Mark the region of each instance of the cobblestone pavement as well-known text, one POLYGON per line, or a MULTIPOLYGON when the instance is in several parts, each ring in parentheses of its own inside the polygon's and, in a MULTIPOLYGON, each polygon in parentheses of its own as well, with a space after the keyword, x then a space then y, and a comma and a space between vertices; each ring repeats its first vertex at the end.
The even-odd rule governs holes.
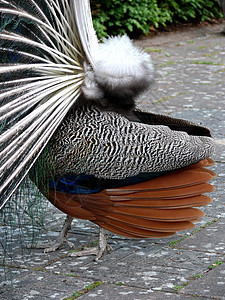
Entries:
MULTIPOLYGON (((156 80, 150 91, 140 99, 139 104, 142 108, 155 112, 188 119, 209 127, 212 131, 217 144, 217 149, 214 157, 216 164, 212 169, 219 175, 213 182, 216 188, 213 196, 215 201, 204 209, 206 216, 196 225, 196 229, 163 239, 136 240, 123 238, 112 234, 108 235, 108 241, 114 250, 109 254, 105 254, 99 262, 94 262, 92 257, 72 258, 67 255, 69 250, 68 246, 53 253, 44 254, 42 250, 28 250, 23 246, 28 242, 38 239, 44 241, 56 237, 63 223, 64 215, 49 204, 43 201, 28 209, 33 210, 33 226, 19 227, 4 226, 0 224, 0 244, 1 262, 0 271, 1 281, 0 286, 1 292, 0 299, 11 300, 18 299, 71 299, 75 296, 82 300, 91 299, 136 299, 225 299, 225 265, 224 261, 225 245, 225 235, 224 231, 225 219, 224 205, 225 201, 224 191, 225 185, 225 85, 224 81, 225 71, 225 37, 218 33, 223 29, 224 24, 195 28, 176 33, 165 34, 154 38, 147 38, 134 42, 145 48, 151 55, 156 67, 156 80), (45 211, 45 220, 41 218, 45 211)), ((88 245, 92 242, 97 240, 98 232, 97 227, 90 222, 74 220, 72 228, 69 234, 69 238, 78 248, 82 245, 88 245)), ((13 219, 17 220, 19 215, 15 215, 13 219)), ((24 216, 24 220, 31 216, 24 216)))

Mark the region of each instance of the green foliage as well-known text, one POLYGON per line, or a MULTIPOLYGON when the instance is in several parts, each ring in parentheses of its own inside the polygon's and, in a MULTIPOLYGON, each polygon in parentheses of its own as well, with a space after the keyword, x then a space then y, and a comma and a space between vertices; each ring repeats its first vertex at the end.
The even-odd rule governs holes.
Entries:
POLYGON ((175 291, 179 291, 185 287, 182 285, 178 285, 180 286, 175 286, 174 289, 175 291))
POLYGON ((193 20, 204 21, 209 20, 215 17, 222 17, 222 16, 219 11, 218 2, 214 0, 182 0, 178 2, 179 1, 172 0, 169 0, 165 1, 161 1, 168 4, 167 8, 173 13, 173 17, 175 22, 193 20))
POLYGON ((219 260, 215 261, 212 265, 208 266, 208 269, 211 270, 215 268, 224 263, 223 261, 217 261, 219 260))
POLYGON ((130 0, 126 1, 114 0, 98 0, 92 1, 96 5, 93 5, 93 19, 94 25, 100 37, 104 37, 110 34, 115 35, 119 33, 124 35, 127 31, 131 33, 135 30, 143 32, 146 34, 149 32, 149 20, 151 19, 154 26, 158 27, 159 13, 158 8, 156 0, 151 1, 147 0, 135 0, 137 1, 130 0))
POLYGON ((91 0, 93 15, 93 23, 99 37, 107 37, 108 35, 127 34, 129 35, 143 33, 148 34, 150 30, 154 30, 154 28, 165 26, 168 24, 191 21, 204 21, 216 18, 222 17, 222 14, 218 4, 217 0, 179 0, 181 1, 173 0, 125 0, 91 0))
POLYGON ((77 299, 82 296, 86 293, 89 292, 89 291, 94 289, 103 284, 103 282, 95 282, 91 284, 90 284, 83 289, 85 290, 80 291, 76 291, 73 295, 72 297, 66 298, 63 300, 73 300, 77 299))
POLYGON ((121 282, 116 282, 115 285, 119 285, 120 286, 125 285, 121 282))

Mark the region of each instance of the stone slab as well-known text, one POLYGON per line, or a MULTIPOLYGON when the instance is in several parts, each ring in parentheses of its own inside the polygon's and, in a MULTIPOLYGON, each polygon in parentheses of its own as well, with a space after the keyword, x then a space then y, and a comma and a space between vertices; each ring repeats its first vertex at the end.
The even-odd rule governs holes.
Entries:
POLYGON ((191 283, 183 289, 181 290, 182 294, 187 295, 192 295, 194 294, 198 296, 205 297, 211 296, 214 299, 224 299, 225 297, 225 266, 224 262, 223 264, 210 271, 201 278, 191 283))
POLYGON ((225 227, 225 219, 223 218, 222 218, 218 221, 213 223, 207 227, 198 232, 193 235, 189 236, 189 238, 182 241, 177 244, 177 246, 183 248, 188 249, 192 251, 199 251, 211 253, 219 253, 224 256, 225 252, 225 239, 224 241, 225 233, 224 229, 225 227))
POLYGON ((6 283, 2 287, 5 291, 1 299, 1 293, 0 295, 0 299, 9 300, 21 300, 32 299, 36 300, 41 299, 53 299, 60 300, 66 298, 71 295, 78 290, 82 290, 89 284, 93 283, 91 280, 83 278, 66 276, 64 275, 38 271, 27 271, 27 272, 21 276, 14 280, 13 280, 11 284, 7 286, 6 283))
POLYGON ((80 297, 81 300, 89 300, 93 299, 104 300, 113 300, 111 299, 120 300, 161 300, 186 299, 190 300, 201 299, 203 300, 203 298, 186 296, 184 295, 179 295, 172 293, 157 292, 150 289, 143 289, 131 287, 114 285, 110 284, 104 284, 97 288, 92 291, 91 291, 80 297))

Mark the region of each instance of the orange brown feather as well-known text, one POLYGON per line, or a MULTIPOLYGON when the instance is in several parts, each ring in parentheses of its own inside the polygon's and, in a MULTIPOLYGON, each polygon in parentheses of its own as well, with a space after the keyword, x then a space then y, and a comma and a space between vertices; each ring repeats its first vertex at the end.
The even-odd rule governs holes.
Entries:
POLYGON ((148 180, 141 183, 118 188, 106 189, 101 192, 92 194, 72 194, 51 190, 49 192, 48 199, 63 212, 71 216, 82 219, 87 219, 104 228, 116 234, 132 238, 158 238, 172 235, 179 231, 190 229, 194 227, 193 223, 204 215, 203 211, 194 207, 200 207, 208 204, 212 202, 211 197, 202 194, 212 192, 215 188, 207 182, 211 180, 217 175, 212 171, 205 168, 213 164, 212 159, 205 159, 196 164, 190 166, 153 179, 148 180))

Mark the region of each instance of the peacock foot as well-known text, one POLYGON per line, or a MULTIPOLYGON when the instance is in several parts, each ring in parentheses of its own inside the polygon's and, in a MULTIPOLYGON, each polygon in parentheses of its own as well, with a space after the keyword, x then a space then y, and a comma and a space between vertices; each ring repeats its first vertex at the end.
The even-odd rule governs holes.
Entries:
POLYGON ((70 248, 75 248, 75 245, 71 242, 68 241, 66 237, 69 230, 70 230, 72 221, 73 221, 73 217, 67 215, 62 229, 59 236, 56 241, 52 241, 47 243, 39 243, 34 247, 37 249, 44 249, 44 253, 52 252, 55 251, 65 244, 69 245, 70 248))
POLYGON ((44 253, 53 252, 55 251, 61 247, 65 244, 66 244, 71 248, 75 248, 75 245, 71 242, 70 242, 65 238, 61 238, 60 235, 56 241, 52 241, 47 243, 38 243, 35 248, 40 249, 44 249, 44 253))
POLYGON ((100 228, 99 235, 99 241, 98 246, 89 248, 85 248, 84 250, 76 252, 72 252, 68 255, 72 257, 83 256, 95 255, 96 256, 94 260, 97 261, 102 257, 103 253, 107 250, 108 252, 112 251, 112 247, 111 246, 107 244, 107 241, 105 237, 103 228, 100 228))

